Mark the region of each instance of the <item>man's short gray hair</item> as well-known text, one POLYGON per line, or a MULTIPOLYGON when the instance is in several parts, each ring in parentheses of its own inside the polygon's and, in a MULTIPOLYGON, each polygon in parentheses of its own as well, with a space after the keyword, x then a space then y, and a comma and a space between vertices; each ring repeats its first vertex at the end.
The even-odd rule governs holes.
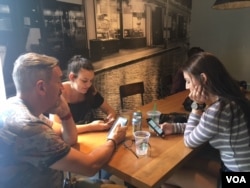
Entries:
POLYGON ((25 53, 27 54, 20 55, 15 62, 12 74, 13 79, 17 92, 23 92, 29 90, 33 87, 34 87, 37 81, 39 80, 43 80, 47 82, 51 79, 52 71, 53 68, 59 64, 59 60, 55 58, 50 56, 38 54, 36 53, 25 53))

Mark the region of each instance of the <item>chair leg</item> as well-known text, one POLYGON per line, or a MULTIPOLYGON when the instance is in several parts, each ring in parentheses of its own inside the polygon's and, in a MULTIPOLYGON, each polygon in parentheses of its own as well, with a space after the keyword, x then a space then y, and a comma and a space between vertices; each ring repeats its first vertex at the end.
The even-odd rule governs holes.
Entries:
POLYGON ((67 172, 65 179, 64 177, 63 188, 71 188, 71 173, 69 172, 67 172))
POLYGON ((66 177, 64 178, 63 187, 64 188, 75 188, 76 186, 76 179, 73 178, 73 180, 70 172, 66 172, 66 177))

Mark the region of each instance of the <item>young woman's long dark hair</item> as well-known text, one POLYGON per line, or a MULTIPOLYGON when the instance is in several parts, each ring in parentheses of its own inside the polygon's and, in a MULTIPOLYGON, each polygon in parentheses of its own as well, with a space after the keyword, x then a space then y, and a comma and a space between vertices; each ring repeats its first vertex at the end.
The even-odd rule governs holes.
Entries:
MULTIPOLYGON (((204 85, 204 89, 210 93, 219 96, 220 100, 225 104, 229 102, 234 101, 238 105, 245 115, 247 123, 248 134, 250 135, 250 106, 249 102, 244 95, 240 89, 238 82, 234 79, 233 79, 219 59, 210 53, 206 52, 202 52, 197 54, 196 54, 189 58, 184 66, 182 70, 192 75, 199 80, 201 80, 200 73, 205 73, 207 77, 207 81, 204 85)), ((237 115, 236 113, 232 115, 237 115)))

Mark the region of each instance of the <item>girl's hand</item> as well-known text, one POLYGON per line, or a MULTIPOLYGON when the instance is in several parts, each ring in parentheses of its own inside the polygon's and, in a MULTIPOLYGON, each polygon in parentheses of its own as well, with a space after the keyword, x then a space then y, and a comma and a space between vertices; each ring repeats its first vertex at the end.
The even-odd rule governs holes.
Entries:
POLYGON ((165 135, 168 135, 173 134, 173 124, 165 122, 161 124, 160 125, 161 129, 163 130, 165 135))
POLYGON ((90 124, 90 125, 95 127, 95 130, 100 131, 107 130, 113 125, 109 123, 102 120, 94 120, 96 121, 92 121, 90 124))
POLYGON ((205 90, 203 86, 199 85, 200 86, 195 86, 195 88, 191 91, 190 89, 189 97, 194 101, 200 104, 205 103, 207 99, 208 98, 205 90))
POLYGON ((112 126, 115 120, 115 118, 113 114, 109 114, 105 120, 104 119, 105 123, 106 123, 111 126, 111 124, 112 126))

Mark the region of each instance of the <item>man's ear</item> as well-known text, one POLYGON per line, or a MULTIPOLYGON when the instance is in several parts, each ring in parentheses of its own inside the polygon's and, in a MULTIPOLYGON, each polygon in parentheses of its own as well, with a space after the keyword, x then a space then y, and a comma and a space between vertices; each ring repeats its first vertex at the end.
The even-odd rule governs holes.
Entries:
POLYGON ((46 84, 45 84, 44 80, 38 80, 36 83, 36 87, 37 93, 38 91, 41 95, 45 95, 47 90, 46 88, 46 84))

